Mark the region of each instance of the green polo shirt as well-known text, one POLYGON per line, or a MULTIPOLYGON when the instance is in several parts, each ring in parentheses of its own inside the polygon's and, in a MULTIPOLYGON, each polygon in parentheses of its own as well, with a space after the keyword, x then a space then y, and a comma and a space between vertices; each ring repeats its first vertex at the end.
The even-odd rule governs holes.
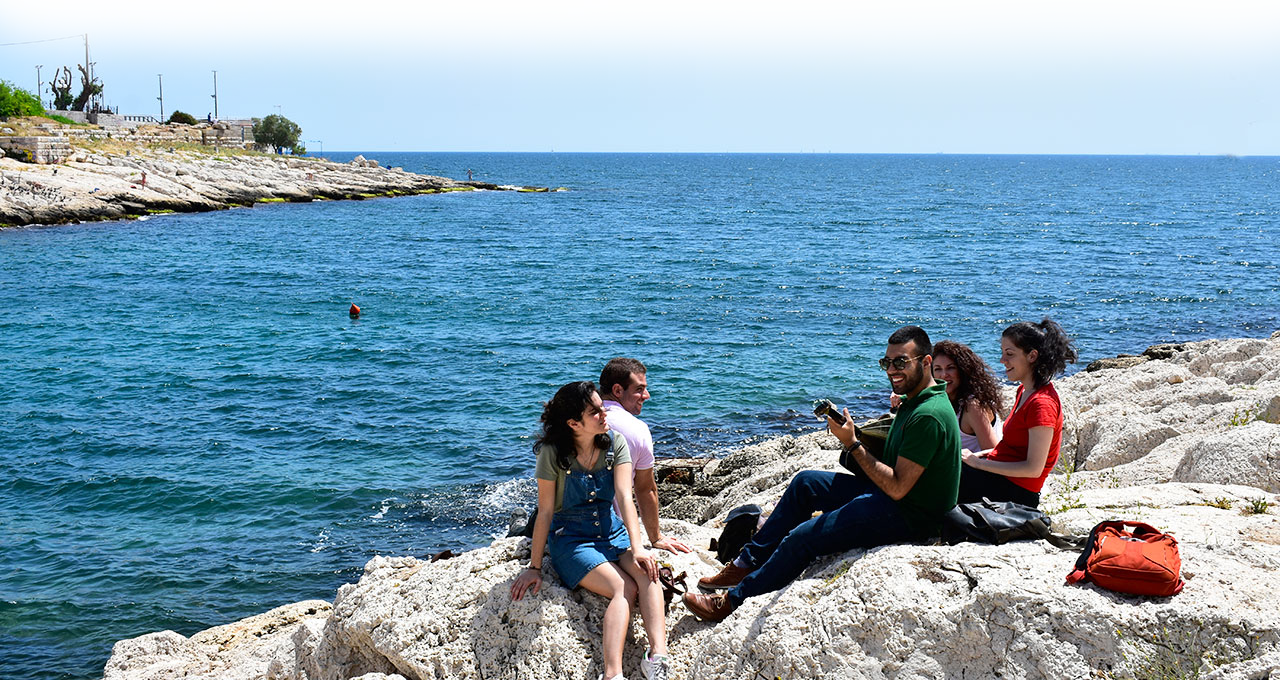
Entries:
POLYGON ((955 412, 947 396, 943 382, 921 391, 917 396, 902 402, 887 437, 882 461, 891 467, 895 466, 899 455, 926 468, 913 487, 898 503, 908 525, 918 539, 936 534, 940 527, 942 515, 956 505, 961 467, 959 425, 955 412))

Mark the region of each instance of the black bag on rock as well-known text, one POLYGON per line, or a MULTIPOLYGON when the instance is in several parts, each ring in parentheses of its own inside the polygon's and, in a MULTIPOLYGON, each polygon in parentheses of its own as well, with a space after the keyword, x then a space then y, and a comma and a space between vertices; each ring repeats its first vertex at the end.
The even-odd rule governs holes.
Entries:
POLYGON ((1049 529, 1052 519, 1036 508, 1008 501, 994 502, 984 498, 982 502, 959 504, 943 516, 942 538, 945 543, 952 545, 965 541, 979 542, 1000 545, 1010 541, 1041 538, 1061 549, 1078 551, 1083 549, 1086 538, 1055 533, 1049 529))
POLYGON ((718 540, 712 539, 710 549, 717 551, 717 559, 722 563, 727 563, 736 558, 746 544, 753 538, 762 510, 758 505, 748 504, 734 508, 728 513, 723 530, 718 540))

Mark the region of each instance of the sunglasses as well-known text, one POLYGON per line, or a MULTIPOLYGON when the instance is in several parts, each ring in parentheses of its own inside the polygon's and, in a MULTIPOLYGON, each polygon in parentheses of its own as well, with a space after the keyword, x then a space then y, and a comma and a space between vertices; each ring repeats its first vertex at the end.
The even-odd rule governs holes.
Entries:
POLYGON ((886 357, 879 359, 878 364, 881 370, 887 371, 891 367, 896 370, 903 370, 913 362, 926 356, 921 354, 921 356, 909 357, 898 356, 890 359, 886 357))

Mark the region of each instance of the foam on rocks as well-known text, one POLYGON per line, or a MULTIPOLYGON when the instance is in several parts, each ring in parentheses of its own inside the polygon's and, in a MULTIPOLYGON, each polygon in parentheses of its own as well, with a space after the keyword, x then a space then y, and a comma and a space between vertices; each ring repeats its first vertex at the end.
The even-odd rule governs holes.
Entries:
MULTIPOLYGON (((716 626, 698 621, 675 600, 668 616, 674 678, 1028 678, 1153 677, 1158 669, 1216 680, 1280 677, 1280 520, 1275 511, 1250 512, 1276 503, 1280 474, 1280 339, 1280 332, 1269 338, 1191 342, 1164 358, 1074 375, 1057 383, 1068 413, 1060 467, 1046 485, 1042 506, 1053 511, 1055 528, 1082 533, 1101 520, 1120 518, 1147 522, 1174 534, 1181 542, 1185 590, 1172 598, 1136 597, 1063 582, 1076 557, 1037 540, 997 546, 901 544, 828 556, 782 591, 750 600, 716 626)), ((118 642, 105 671, 106 680, 204 678, 307 680, 468 678, 538 680, 595 678, 601 671, 599 633, 605 601, 582 591, 566 591, 549 572, 540 593, 512 603, 508 587, 529 556, 529 539, 505 538, 446 561, 380 556, 369 561, 359 582, 340 587, 333 604, 303 602, 185 638, 169 631, 118 642)), ((720 567, 706 546, 729 509, 745 502, 774 502, 796 470, 817 467, 836 469, 837 443, 829 434, 816 433, 755 444, 704 466, 691 487, 664 488, 663 531, 700 547, 692 555, 661 554, 692 582, 720 567)), ((645 634, 635 616, 622 670, 637 678, 645 634)))

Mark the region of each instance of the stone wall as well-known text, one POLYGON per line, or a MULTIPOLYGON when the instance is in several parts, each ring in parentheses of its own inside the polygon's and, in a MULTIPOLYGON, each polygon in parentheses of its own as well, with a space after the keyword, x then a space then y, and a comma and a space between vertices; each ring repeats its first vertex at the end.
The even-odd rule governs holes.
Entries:
POLYGON ((70 156, 72 149, 66 138, 54 136, 0 136, 0 149, 10 156, 26 162, 40 164, 55 164, 60 163, 70 156))
POLYGON ((170 125, 142 124, 97 128, 85 128, 48 124, 40 125, 49 136, 78 140, 116 139, 141 144, 197 144, 233 148, 250 148, 254 143, 251 121, 236 122, 202 123, 192 126, 178 124, 170 125))

